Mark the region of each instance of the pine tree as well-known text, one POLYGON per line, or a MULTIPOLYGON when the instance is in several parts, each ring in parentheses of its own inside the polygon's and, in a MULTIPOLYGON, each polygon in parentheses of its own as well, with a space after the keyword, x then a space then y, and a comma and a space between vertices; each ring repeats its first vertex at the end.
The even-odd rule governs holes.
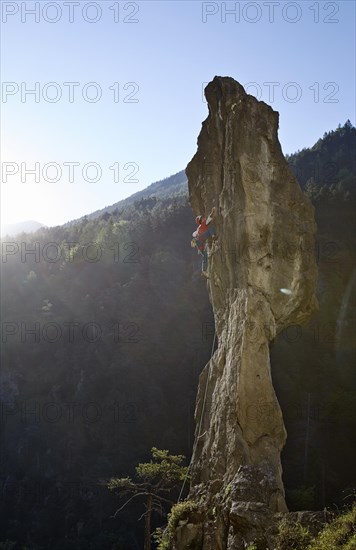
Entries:
POLYGON ((137 480, 133 481, 130 477, 118 478, 111 478, 108 484, 108 488, 112 491, 118 491, 120 496, 126 496, 131 495, 120 508, 115 511, 114 518, 121 511, 134 499, 140 496, 144 501, 146 510, 139 519, 145 518, 144 543, 144 550, 151 550, 151 517, 153 512, 158 512, 161 516, 164 512, 164 504, 171 505, 175 503, 161 494, 168 494, 183 481, 187 474, 187 467, 181 465, 185 457, 182 455, 170 455, 168 450, 160 450, 154 447, 151 450, 153 460, 147 463, 140 463, 136 468, 136 476, 137 480))

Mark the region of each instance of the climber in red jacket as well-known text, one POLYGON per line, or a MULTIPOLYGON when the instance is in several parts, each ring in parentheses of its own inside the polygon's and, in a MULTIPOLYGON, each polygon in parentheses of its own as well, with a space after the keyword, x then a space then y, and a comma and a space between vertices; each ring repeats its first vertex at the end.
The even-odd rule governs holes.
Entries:
POLYGON ((208 266, 208 254, 206 240, 210 237, 216 238, 215 228, 210 224, 215 214, 215 206, 212 210, 207 219, 201 215, 196 217, 196 222, 198 226, 197 230, 192 234, 193 238, 192 242, 192 246, 196 246, 199 254, 203 256, 202 265, 202 275, 208 278, 207 268, 208 266))

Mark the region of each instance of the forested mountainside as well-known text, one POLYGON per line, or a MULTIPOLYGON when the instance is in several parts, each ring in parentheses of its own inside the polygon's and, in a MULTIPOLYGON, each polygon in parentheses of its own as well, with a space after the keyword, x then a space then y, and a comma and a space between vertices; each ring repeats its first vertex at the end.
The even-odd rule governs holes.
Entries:
POLYGON ((142 190, 137 192, 125 199, 121 200, 114 204, 96 211, 77 220, 73 220, 64 225, 70 225, 75 224, 86 219, 94 219, 104 215, 110 214, 117 216, 128 206, 138 202, 139 200, 152 198, 155 199, 159 198, 160 199, 179 195, 187 193, 187 178, 183 170, 162 180, 153 183, 142 190))
MULTIPOLYGON (((141 547, 142 527, 137 521, 143 511, 138 503, 115 518, 111 518, 119 503, 104 484, 113 475, 132 475, 136 463, 149 459, 151 446, 190 456, 194 430, 193 414, 198 376, 210 355, 214 331, 212 314, 196 251, 190 248, 190 236, 196 224, 184 190, 184 174, 172 175, 172 189, 165 179, 159 186, 163 194, 140 196, 119 206, 115 205, 66 226, 39 229, 36 233, 2 241, 2 366, 0 384, 2 415, 0 471, 2 482, 0 540, 17 542, 15 548, 38 549, 129 549, 141 547)), ((271 348, 273 380, 282 409, 288 436, 282 460, 288 507, 292 510, 342 506, 355 484, 353 463, 355 459, 356 390, 353 369, 355 361, 354 331, 355 265, 355 130, 349 122, 326 135, 313 146, 288 157, 288 162, 315 206, 318 231, 315 252, 319 271, 317 291, 320 308, 306 327, 291 326, 275 340, 271 348)), ((257 419, 267 412, 263 407, 254 413, 257 419)))

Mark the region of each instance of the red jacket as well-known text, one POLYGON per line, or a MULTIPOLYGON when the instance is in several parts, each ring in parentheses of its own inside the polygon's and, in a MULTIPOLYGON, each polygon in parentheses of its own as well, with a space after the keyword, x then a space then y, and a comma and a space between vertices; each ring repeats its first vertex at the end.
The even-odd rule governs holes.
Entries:
POLYGON ((201 238, 202 235, 209 229, 208 226, 211 221, 212 221, 212 217, 209 215, 207 219, 203 217, 200 224, 196 224, 198 225, 198 227, 196 231, 195 230, 192 236, 196 239, 197 246, 199 250, 203 251, 205 247, 205 242, 201 238))
POLYGON ((198 237, 200 236, 208 230, 208 226, 206 222, 206 218, 203 218, 201 223, 198 227, 197 231, 197 235, 198 237))
POLYGON ((193 235, 196 239, 197 247, 201 252, 203 252, 205 248, 205 242, 199 238, 208 230, 208 225, 206 222, 206 218, 202 218, 202 220, 197 229, 193 234, 193 235))

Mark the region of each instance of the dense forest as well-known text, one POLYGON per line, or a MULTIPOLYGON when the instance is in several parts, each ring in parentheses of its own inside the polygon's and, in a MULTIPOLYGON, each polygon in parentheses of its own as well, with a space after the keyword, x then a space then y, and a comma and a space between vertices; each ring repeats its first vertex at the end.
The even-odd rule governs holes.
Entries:
MULTIPOLYGON (((200 275, 200 259, 190 247, 190 236, 194 228, 194 216, 188 202, 185 173, 181 172, 151 186, 131 198, 63 226, 48 228, 2 240, 2 367, 0 379, 1 419, 0 475, 2 486, 0 515, 0 548, 35 550, 109 549, 124 550, 142 548, 143 522, 137 522, 144 509, 138 500, 113 518, 121 500, 106 487, 111 476, 133 476, 137 463, 149 460, 152 446, 190 457, 194 435, 194 410, 198 376, 210 356, 214 330, 213 316, 205 284, 200 275)), ((351 499, 355 489, 356 388, 355 383, 354 304, 356 284, 355 249, 356 130, 349 122, 326 134, 313 146, 286 157, 289 165, 315 206, 318 231, 315 249, 319 272, 317 295, 320 307, 306 327, 292 326, 277 337, 271 347, 272 375, 289 436, 282 457, 287 502, 291 510, 341 507, 351 499)), ((256 421, 269 410, 263 407, 253 413, 256 421)), ((166 519, 156 516, 154 526, 162 525, 166 519)))

